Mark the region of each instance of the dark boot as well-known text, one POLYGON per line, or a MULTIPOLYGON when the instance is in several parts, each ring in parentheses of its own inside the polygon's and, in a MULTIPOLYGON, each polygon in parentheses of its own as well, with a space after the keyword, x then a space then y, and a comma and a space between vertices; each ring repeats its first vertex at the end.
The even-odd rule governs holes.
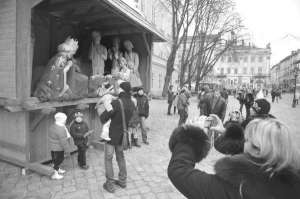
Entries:
POLYGON ((133 139, 133 144, 132 145, 136 147, 140 147, 142 146, 138 144, 138 139, 136 138, 133 139))
POLYGON ((103 188, 110 193, 114 193, 115 191, 114 185, 107 182, 106 181, 103 185, 103 188))

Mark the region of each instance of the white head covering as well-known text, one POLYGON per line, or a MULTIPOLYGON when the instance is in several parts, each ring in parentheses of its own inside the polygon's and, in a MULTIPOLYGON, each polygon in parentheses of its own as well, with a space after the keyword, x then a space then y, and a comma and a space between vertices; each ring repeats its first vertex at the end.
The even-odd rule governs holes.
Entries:
POLYGON ((70 37, 69 37, 65 40, 66 41, 58 46, 58 51, 61 52, 76 52, 78 48, 78 41, 73 39, 70 37))
POLYGON ((71 136, 68 130, 65 125, 67 118, 66 114, 62 113, 63 112, 59 112, 57 113, 56 113, 54 117, 55 119, 55 124, 59 126, 64 127, 66 132, 67 138, 70 138, 71 136))
POLYGON ((264 99, 264 94, 262 89, 257 93, 256 98, 257 99, 264 99))
POLYGON ((126 40, 125 42, 124 40, 124 47, 127 48, 132 48, 130 49, 134 48, 134 47, 131 41, 130 40, 126 40))

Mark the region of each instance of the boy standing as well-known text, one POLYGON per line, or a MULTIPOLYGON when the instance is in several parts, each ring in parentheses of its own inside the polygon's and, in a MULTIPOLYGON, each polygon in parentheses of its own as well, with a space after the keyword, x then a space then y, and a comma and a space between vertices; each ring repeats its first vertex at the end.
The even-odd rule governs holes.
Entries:
POLYGON ((89 167, 86 163, 86 151, 88 147, 87 145, 88 139, 88 135, 90 134, 88 126, 83 120, 83 114, 79 111, 75 113, 75 120, 71 123, 70 128, 70 132, 73 138, 74 142, 78 149, 78 164, 81 169, 87 170, 89 167))

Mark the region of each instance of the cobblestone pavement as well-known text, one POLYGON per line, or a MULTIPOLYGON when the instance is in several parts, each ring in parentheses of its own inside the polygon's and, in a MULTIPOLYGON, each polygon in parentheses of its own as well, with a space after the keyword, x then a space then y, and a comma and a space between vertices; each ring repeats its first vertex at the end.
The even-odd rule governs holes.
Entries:
MULTIPOLYGON (((134 148, 125 154, 127 163, 128 177, 128 185, 126 189, 117 189, 116 194, 109 194, 103 190, 102 185, 105 180, 103 158, 103 152, 95 149, 89 149, 88 154, 88 162, 90 166, 90 170, 84 171, 80 170, 76 165, 74 169, 71 159, 66 159, 63 166, 68 171, 63 181, 52 181, 47 177, 32 173, 22 176, 19 168, 0 161, 0 199, 19 199, 23 198, 30 199, 86 199, 119 198, 141 198, 145 199, 149 198, 166 199, 170 198, 174 199, 179 198, 184 198, 171 184, 168 179, 166 170, 170 157, 170 153, 168 149, 168 140, 172 131, 176 126, 179 118, 178 115, 166 116, 166 110, 167 106, 166 101, 158 100, 152 100, 150 106, 151 106, 150 117, 147 122, 150 129, 149 136, 150 146, 142 145, 142 148, 134 148)), ((299 124, 298 119, 300 115, 300 107, 293 109, 291 107, 291 95, 285 95, 279 103, 275 103, 272 108, 272 113, 277 117, 285 122, 295 130, 299 124)), ((212 151, 207 159, 196 167, 207 170, 208 172, 212 171, 212 166, 216 159, 221 156, 214 151, 212 151)), ((190 117, 194 117, 198 115, 198 111, 196 107, 196 99, 193 98, 190 109, 190 117)), ((238 101, 230 97, 228 111, 238 109, 238 101)), ((114 166, 115 176, 117 176, 117 166, 114 160, 114 166)))

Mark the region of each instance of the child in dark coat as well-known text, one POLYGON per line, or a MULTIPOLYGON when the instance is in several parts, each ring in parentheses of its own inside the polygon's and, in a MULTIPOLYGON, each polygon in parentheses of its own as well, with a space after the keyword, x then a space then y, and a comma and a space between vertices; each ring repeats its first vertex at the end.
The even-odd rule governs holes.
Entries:
POLYGON ((88 147, 87 144, 88 140, 88 136, 90 133, 87 123, 83 121, 83 114, 79 111, 75 113, 75 118, 73 122, 71 123, 70 128, 70 132, 73 138, 75 144, 78 148, 78 163, 79 167, 85 170, 86 170, 90 167, 86 164, 86 151, 88 147))

